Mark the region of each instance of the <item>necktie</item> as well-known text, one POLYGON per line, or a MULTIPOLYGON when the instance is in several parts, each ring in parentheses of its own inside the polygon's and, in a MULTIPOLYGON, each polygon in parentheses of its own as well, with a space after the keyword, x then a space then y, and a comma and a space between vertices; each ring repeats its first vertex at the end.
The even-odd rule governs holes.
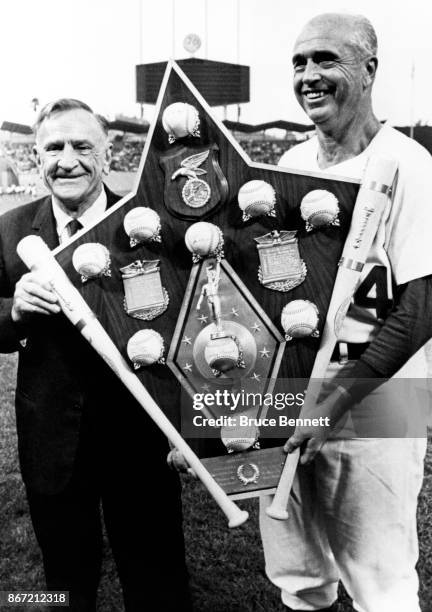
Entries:
POLYGON ((76 219, 72 219, 67 225, 68 233, 69 231, 69 236, 72 236, 83 227, 83 226, 80 221, 76 219))

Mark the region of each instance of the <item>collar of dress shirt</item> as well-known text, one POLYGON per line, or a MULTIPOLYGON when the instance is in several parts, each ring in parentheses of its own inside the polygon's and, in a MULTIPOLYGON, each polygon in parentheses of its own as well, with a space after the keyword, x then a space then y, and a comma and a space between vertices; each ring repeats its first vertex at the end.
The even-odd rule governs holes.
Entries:
MULTIPOLYGON (((78 219, 84 228, 95 222, 105 211, 107 206, 107 195, 103 187, 101 193, 95 201, 78 219)), ((54 197, 52 197, 52 204, 53 212, 56 223, 56 229, 60 243, 64 242, 69 236, 67 226, 72 219, 60 206, 54 197)))

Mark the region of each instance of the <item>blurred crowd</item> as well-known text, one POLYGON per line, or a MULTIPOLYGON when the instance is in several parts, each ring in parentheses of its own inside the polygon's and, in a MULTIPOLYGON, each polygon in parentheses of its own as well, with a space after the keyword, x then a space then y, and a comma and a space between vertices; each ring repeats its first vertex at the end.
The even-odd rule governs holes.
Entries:
POLYGON ((283 153, 289 149, 295 143, 291 140, 275 140, 271 139, 255 140, 240 140, 239 143, 253 161, 263 163, 277 165, 278 162, 283 153))
MULTIPOLYGON (((277 164, 282 154, 294 144, 292 140, 277 140, 269 139, 255 140, 252 139, 248 140, 240 140, 239 143, 253 161, 270 164, 277 164)), ((118 141, 113 143, 113 157, 111 165, 111 169, 115 171, 137 171, 144 144, 144 141, 125 141, 121 143, 118 141)))
POLYGON ((139 165, 141 156, 145 141, 143 140, 125 140, 120 137, 115 137, 113 141, 112 159, 111 166, 111 171, 130 172, 137 172, 139 165))
MULTIPOLYGON (((137 172, 145 140, 131 140, 115 137, 113 141, 113 152, 111 168, 113 171, 128 172, 137 172)), ((259 140, 250 139, 248 140, 239 140, 240 144, 253 161, 271 164, 276 164, 284 152, 290 148, 294 143, 290 140, 261 139, 259 140)), ((26 173, 35 170, 36 166, 31 143, 15 143, 7 142, 3 144, 3 150, 6 155, 13 163, 18 173, 26 173)))
POLYGON ((27 186, 19 185, 12 185, 5 187, 0 185, 0 195, 29 195, 33 197, 36 196, 37 191, 35 183, 27 186))
POLYGON ((33 144, 29 143, 22 143, 4 142, 2 147, 5 154, 13 163, 18 173, 25 173, 36 169, 36 164, 33 152, 33 144))
MULTIPOLYGON (((144 144, 144 141, 132 141, 115 138, 113 142, 113 153, 111 170, 123 172, 127 171, 136 172, 138 168, 144 144)), ((25 174, 36 170, 36 163, 33 151, 33 143, 20 143, 6 142, 1 146, 5 155, 12 163, 14 167, 19 174, 25 174)))
MULTIPOLYGON (((7 141, 2 143, 0 154, 0 197, 3 204, 7 201, 16 202, 40 196, 43 190, 43 186, 37 172, 36 163, 33 152, 33 143, 7 141)), ((143 138, 128 137, 117 133, 112 140, 113 144, 111 170, 118 173, 132 173, 137 172, 145 142, 143 138)), ((239 138, 239 143, 253 161, 269 164, 277 164, 282 154, 296 142, 291 139, 279 139, 263 138, 239 138)))
MULTIPOLYGON (((291 140, 281 140, 267 139, 257 140, 252 139, 248 140, 239 140, 240 144, 253 161, 270 164, 277 164, 282 154, 295 143, 291 140)), ((118 140, 113 143, 113 156, 111 169, 115 171, 137 171, 139 164, 142 151, 144 145, 144 141, 127 141, 121 142, 118 140)))
MULTIPOLYGON (((294 143, 290 140, 259 139, 239 140, 241 147, 246 151, 253 161, 272 164, 276 164, 283 153, 291 147, 294 143)), ((142 151, 144 146, 144 140, 126 140, 119 138, 115 138, 113 142, 113 155, 111 169, 117 171, 137 171, 142 151)), ((36 168, 36 164, 32 150, 32 144, 28 143, 17 143, 5 142, 3 146, 4 153, 13 161, 17 169, 21 173, 28 172, 36 168)))

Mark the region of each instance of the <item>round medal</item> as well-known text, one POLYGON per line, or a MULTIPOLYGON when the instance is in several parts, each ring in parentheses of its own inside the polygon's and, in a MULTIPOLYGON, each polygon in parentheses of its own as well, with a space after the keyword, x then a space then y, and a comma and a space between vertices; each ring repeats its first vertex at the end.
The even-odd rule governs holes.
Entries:
POLYGON ((208 183, 201 179, 195 178, 189 178, 182 189, 182 197, 185 204, 192 208, 199 208, 204 206, 209 201, 211 194, 211 189, 208 183))

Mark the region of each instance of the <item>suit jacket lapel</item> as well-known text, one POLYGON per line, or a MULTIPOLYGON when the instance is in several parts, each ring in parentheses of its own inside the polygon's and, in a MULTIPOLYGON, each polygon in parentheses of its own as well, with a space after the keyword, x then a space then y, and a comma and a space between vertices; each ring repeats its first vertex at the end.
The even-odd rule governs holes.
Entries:
POLYGON ((109 208, 121 199, 119 195, 116 194, 109 189, 106 184, 104 184, 104 188, 106 193, 107 199, 107 209, 109 208))
MULTIPOLYGON (((52 205, 51 196, 46 196, 42 201, 33 220, 32 229, 36 233, 45 241, 51 250, 59 245, 58 235, 56 229, 56 224, 52 209, 52 205)), ((107 197, 107 209, 121 198, 106 187, 106 185, 104 185, 107 197)))
POLYGON ((36 232, 46 243, 51 250, 59 245, 59 241, 57 233, 55 220, 52 209, 51 196, 46 196, 42 201, 33 220, 32 226, 32 230, 36 232))

